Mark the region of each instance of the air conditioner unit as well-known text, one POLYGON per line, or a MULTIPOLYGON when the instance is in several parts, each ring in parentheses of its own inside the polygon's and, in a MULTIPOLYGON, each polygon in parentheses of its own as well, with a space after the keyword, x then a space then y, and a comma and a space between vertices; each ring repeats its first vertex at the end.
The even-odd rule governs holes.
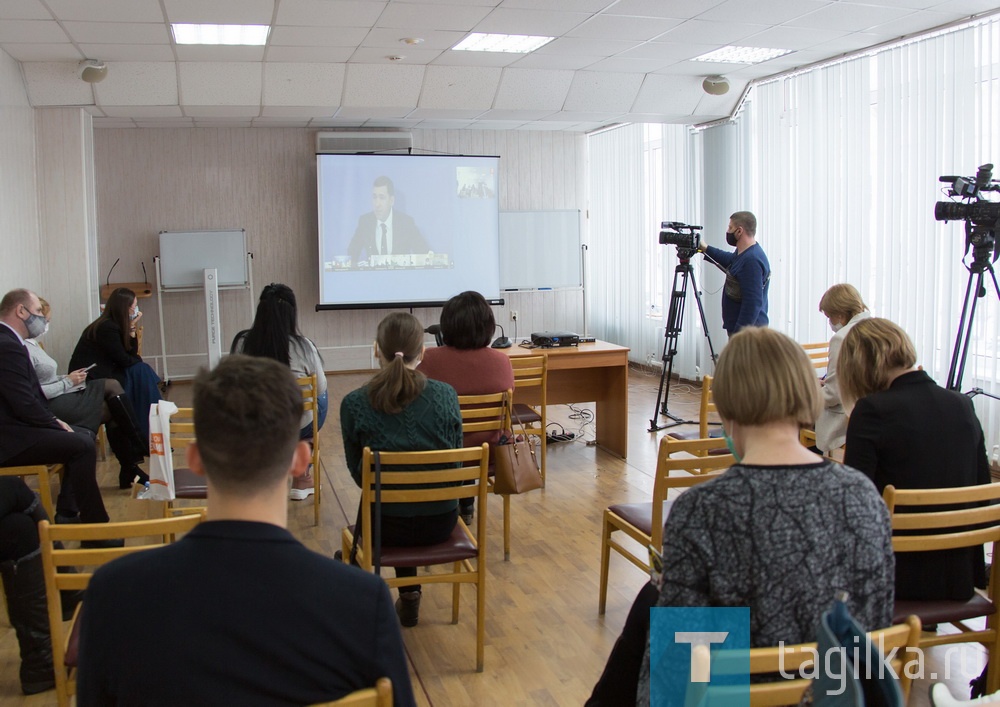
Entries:
POLYGON ((409 153, 412 147, 412 133, 408 132, 360 131, 328 131, 316 133, 316 154, 348 154, 371 153, 409 153))

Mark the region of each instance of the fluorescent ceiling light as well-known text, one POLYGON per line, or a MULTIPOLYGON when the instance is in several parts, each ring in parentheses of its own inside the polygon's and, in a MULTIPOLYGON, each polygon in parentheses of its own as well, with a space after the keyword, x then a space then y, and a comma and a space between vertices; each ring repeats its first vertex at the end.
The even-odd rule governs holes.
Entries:
POLYGON ((692 61, 712 62, 719 63, 752 64, 761 63, 790 53, 794 50, 736 46, 726 46, 714 51, 695 57, 692 61))
POLYGON ((261 46, 265 44, 270 29, 270 25, 227 25, 205 24, 171 24, 176 44, 231 45, 248 45, 261 46))
POLYGON ((529 53, 552 41, 555 37, 537 36, 496 34, 472 33, 458 44, 451 49, 459 51, 472 51, 518 53, 529 53))

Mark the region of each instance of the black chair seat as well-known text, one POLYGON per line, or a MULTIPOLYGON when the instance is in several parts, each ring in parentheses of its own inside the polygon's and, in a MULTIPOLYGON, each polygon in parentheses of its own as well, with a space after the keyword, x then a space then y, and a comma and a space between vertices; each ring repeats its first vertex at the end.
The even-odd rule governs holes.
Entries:
POLYGON ((196 474, 188 468, 175 468, 174 472, 175 494, 176 498, 185 499, 207 499, 207 485, 206 478, 196 474))
POLYGON ((515 403, 513 406, 514 419, 526 425, 531 425, 542 421, 542 416, 530 406, 522 403, 515 403))
MULTIPOLYGON (((608 510, 615 514, 647 535, 652 535, 652 503, 639 503, 635 504, 621 504, 610 506, 608 510)), ((663 520, 665 522, 674 501, 668 500, 663 503, 663 520)))
MULTIPOLYGON (((389 547, 383 546, 381 550, 381 565, 388 567, 417 567, 426 565, 441 564, 475 558, 477 554, 477 548, 457 523, 449 538, 443 542, 435 545, 407 547, 389 547)), ((348 530, 354 534, 355 526, 351 525, 348 530)))
POLYGON ((923 625, 960 621, 981 616, 992 615, 996 610, 996 606, 988 599, 977 593, 968 601, 946 600, 899 600, 895 601, 893 623, 899 623, 910 615, 918 615, 923 625))

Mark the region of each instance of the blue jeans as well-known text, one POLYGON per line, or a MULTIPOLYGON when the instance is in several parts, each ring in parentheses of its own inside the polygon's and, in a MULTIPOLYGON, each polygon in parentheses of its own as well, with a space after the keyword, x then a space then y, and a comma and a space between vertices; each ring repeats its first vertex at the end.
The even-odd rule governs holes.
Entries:
MULTIPOLYGON (((328 393, 324 392, 317 398, 318 414, 317 429, 322 429, 326 419, 328 410, 328 393)), ((311 423, 300 429, 300 440, 312 438, 312 425, 311 423)))

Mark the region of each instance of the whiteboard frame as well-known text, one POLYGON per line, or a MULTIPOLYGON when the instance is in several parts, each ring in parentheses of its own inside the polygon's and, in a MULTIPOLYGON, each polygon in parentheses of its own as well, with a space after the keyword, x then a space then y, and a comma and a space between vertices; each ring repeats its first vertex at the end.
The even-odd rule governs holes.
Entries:
POLYGON ((582 211, 578 209, 558 210, 516 210, 500 212, 500 285, 502 291, 579 288, 584 286, 582 224, 582 211), (562 266, 556 271, 542 272, 547 265, 551 268, 554 264, 562 266), (515 220, 522 220, 527 222, 518 226, 515 220), (554 233, 556 237, 545 237, 554 233))
POLYGON ((161 288, 170 291, 199 290, 203 289, 203 273, 205 269, 215 269, 219 272, 218 289, 241 289, 247 287, 250 281, 247 260, 246 229, 208 229, 179 231, 164 230, 159 232, 159 240, 162 281, 161 288), (208 243, 205 238, 220 237, 215 243, 208 243))

